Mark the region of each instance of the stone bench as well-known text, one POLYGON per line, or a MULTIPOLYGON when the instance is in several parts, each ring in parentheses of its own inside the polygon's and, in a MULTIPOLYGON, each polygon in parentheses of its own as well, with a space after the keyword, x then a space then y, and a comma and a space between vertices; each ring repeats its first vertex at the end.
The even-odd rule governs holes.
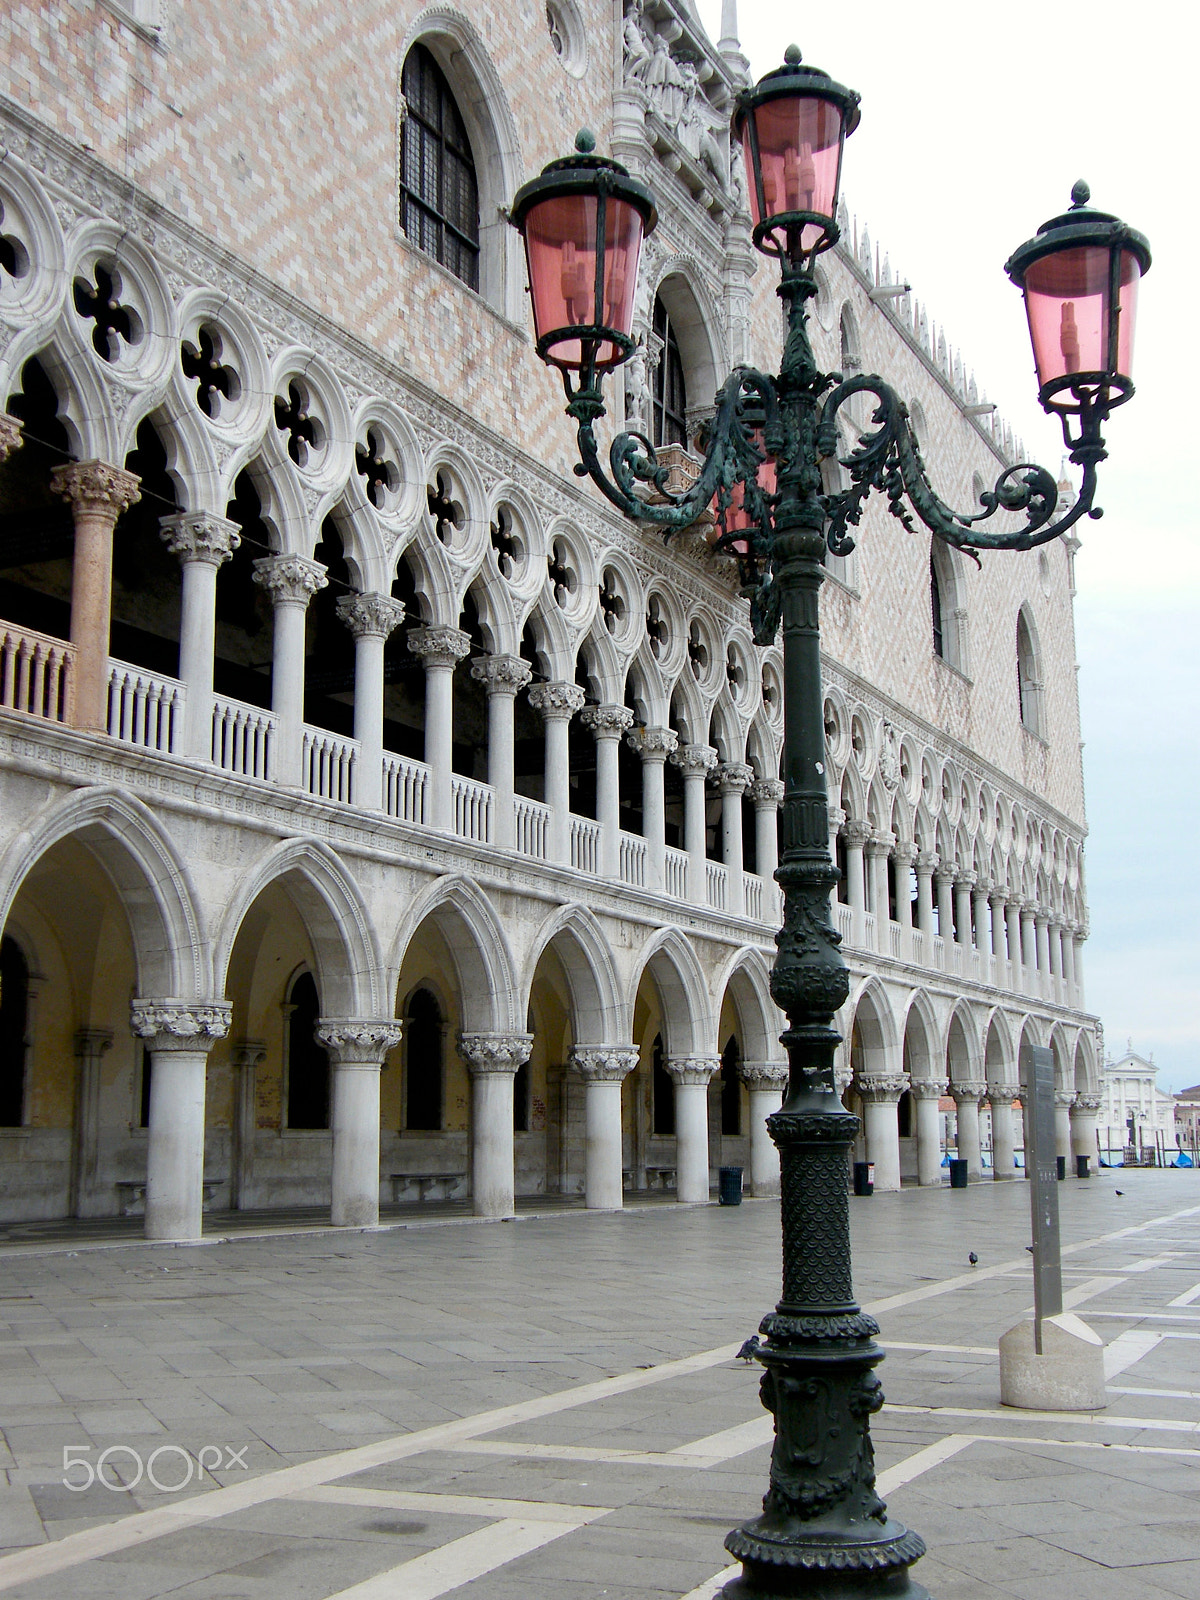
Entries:
MULTIPOLYGON (((120 1205, 120 1214, 124 1216, 143 1215, 147 1182, 143 1180, 116 1180, 115 1184, 120 1205)), ((223 1180, 206 1178, 202 1182, 202 1209, 208 1209, 223 1180)))
MULTIPOLYGON (((643 1169, 646 1180, 646 1189, 651 1190, 658 1188, 664 1191, 673 1190, 676 1186, 677 1170, 675 1166, 659 1165, 648 1165, 643 1169)), ((636 1173, 631 1169, 625 1169, 623 1173, 623 1187, 629 1191, 634 1192, 636 1173)))
POLYGON ((465 1185, 466 1173, 461 1171, 445 1173, 415 1174, 393 1174, 389 1176, 394 1204, 413 1200, 422 1201, 429 1199, 449 1199, 462 1197, 451 1192, 460 1184, 465 1185), (432 1192, 440 1185, 443 1191, 439 1194, 432 1192))

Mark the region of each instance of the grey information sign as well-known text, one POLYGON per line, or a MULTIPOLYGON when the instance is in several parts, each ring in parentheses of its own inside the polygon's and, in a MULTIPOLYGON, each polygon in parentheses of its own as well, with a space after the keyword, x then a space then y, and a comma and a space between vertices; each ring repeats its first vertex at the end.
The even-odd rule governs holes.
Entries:
POLYGON ((1034 1330, 1036 1352, 1042 1354, 1042 1319, 1062 1312, 1062 1295, 1056 1137, 1054 1103, 1054 1058, 1051 1050, 1035 1046, 1029 1050, 1026 1122, 1026 1140, 1033 1148, 1026 1150, 1026 1163, 1031 1185, 1035 1309, 1034 1330))

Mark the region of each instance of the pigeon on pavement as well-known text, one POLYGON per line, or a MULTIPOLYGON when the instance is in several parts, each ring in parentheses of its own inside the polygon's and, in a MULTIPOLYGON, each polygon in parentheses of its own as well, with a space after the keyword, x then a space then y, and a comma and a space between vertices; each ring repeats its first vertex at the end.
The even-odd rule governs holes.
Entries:
POLYGON ((973 1250, 969 1252, 968 1257, 969 1264, 974 1267, 978 1264, 979 1257, 973 1250))
POLYGON ((760 1347, 760 1340, 758 1335, 753 1335, 742 1343, 736 1358, 748 1362, 753 1360, 757 1354, 760 1347))

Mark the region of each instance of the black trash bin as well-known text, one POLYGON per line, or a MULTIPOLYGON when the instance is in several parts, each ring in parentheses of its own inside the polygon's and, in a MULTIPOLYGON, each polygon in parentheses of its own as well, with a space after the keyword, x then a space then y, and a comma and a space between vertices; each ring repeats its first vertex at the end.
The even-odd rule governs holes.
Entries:
POLYGON ((968 1162, 964 1159, 951 1159, 949 1163, 950 1175, 950 1187, 956 1189, 963 1189, 968 1187, 968 1162))
POLYGON ((863 1162, 854 1162, 853 1167, 853 1193, 857 1196, 869 1196, 873 1194, 873 1163, 863 1162))
POLYGON ((1057 1174, 1057 1178, 1061 1181, 1066 1179, 1067 1171, 1067 1158, 1061 1154, 1056 1157, 1057 1174))
POLYGON ((1076 1176, 1080 1179, 1086 1179, 1090 1177, 1089 1164, 1090 1157, 1085 1154, 1076 1154, 1076 1176))
POLYGON ((718 1192, 720 1205, 740 1205, 742 1201, 742 1187, 743 1171, 742 1167, 728 1166, 719 1168, 718 1175, 718 1192))

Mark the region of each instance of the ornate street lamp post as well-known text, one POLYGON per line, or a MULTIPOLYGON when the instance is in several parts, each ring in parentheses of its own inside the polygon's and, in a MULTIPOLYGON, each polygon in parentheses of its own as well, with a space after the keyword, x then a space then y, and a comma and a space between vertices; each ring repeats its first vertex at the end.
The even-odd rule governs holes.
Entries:
POLYGON ((1109 215, 1088 209, 1087 185, 1076 184, 1072 209, 1015 252, 1005 269, 1024 292, 1044 408, 1060 415, 1070 458, 1084 470, 1080 498, 1055 522, 1056 479, 1040 466, 1007 467, 974 514, 956 514, 930 486, 903 401, 881 378, 820 372, 807 333, 807 302, 817 294, 814 259, 839 239, 836 218, 843 140, 857 126, 859 96, 803 62, 792 46, 782 67, 739 96, 734 125, 745 150, 755 246, 779 260, 789 330, 778 376, 738 367, 718 392, 703 470, 687 494, 672 496, 650 440, 637 432, 618 434, 609 448, 610 477, 601 465, 594 427, 603 416, 602 377, 632 353, 632 310, 641 241, 657 222, 653 197, 581 132, 575 156, 553 163, 517 193, 511 219, 525 237, 539 356, 561 369, 584 475, 630 519, 680 531, 715 502, 723 531, 715 543, 736 555, 757 643, 773 643, 782 622, 785 686, 780 881, 786 902, 770 990, 790 1023, 782 1037, 791 1063, 787 1097, 768 1125, 782 1162, 783 1297, 761 1323, 762 1400, 776 1421, 764 1514, 730 1533, 725 1545, 743 1564, 743 1575, 724 1590, 727 1600, 796 1595, 828 1600, 928 1596, 907 1571, 925 1549, 922 1538, 889 1519, 875 1488, 869 1417, 883 1406, 876 1325, 853 1298, 848 1222, 847 1155, 859 1126, 835 1093, 833 1016, 849 995, 848 973, 830 917, 829 895, 838 875, 829 855, 817 606, 825 553, 848 554, 869 491, 881 489, 893 514, 912 531, 916 515, 936 536, 963 550, 1028 549, 1055 538, 1094 507, 1096 468, 1105 455, 1100 425, 1133 391, 1129 375, 1136 288, 1151 259, 1145 239, 1109 215), (820 462, 836 454, 838 409, 860 391, 876 399, 871 425, 842 463, 851 483, 838 493, 823 493, 820 462), (1024 523, 1013 531, 986 531, 996 512, 1019 514, 1024 523))

